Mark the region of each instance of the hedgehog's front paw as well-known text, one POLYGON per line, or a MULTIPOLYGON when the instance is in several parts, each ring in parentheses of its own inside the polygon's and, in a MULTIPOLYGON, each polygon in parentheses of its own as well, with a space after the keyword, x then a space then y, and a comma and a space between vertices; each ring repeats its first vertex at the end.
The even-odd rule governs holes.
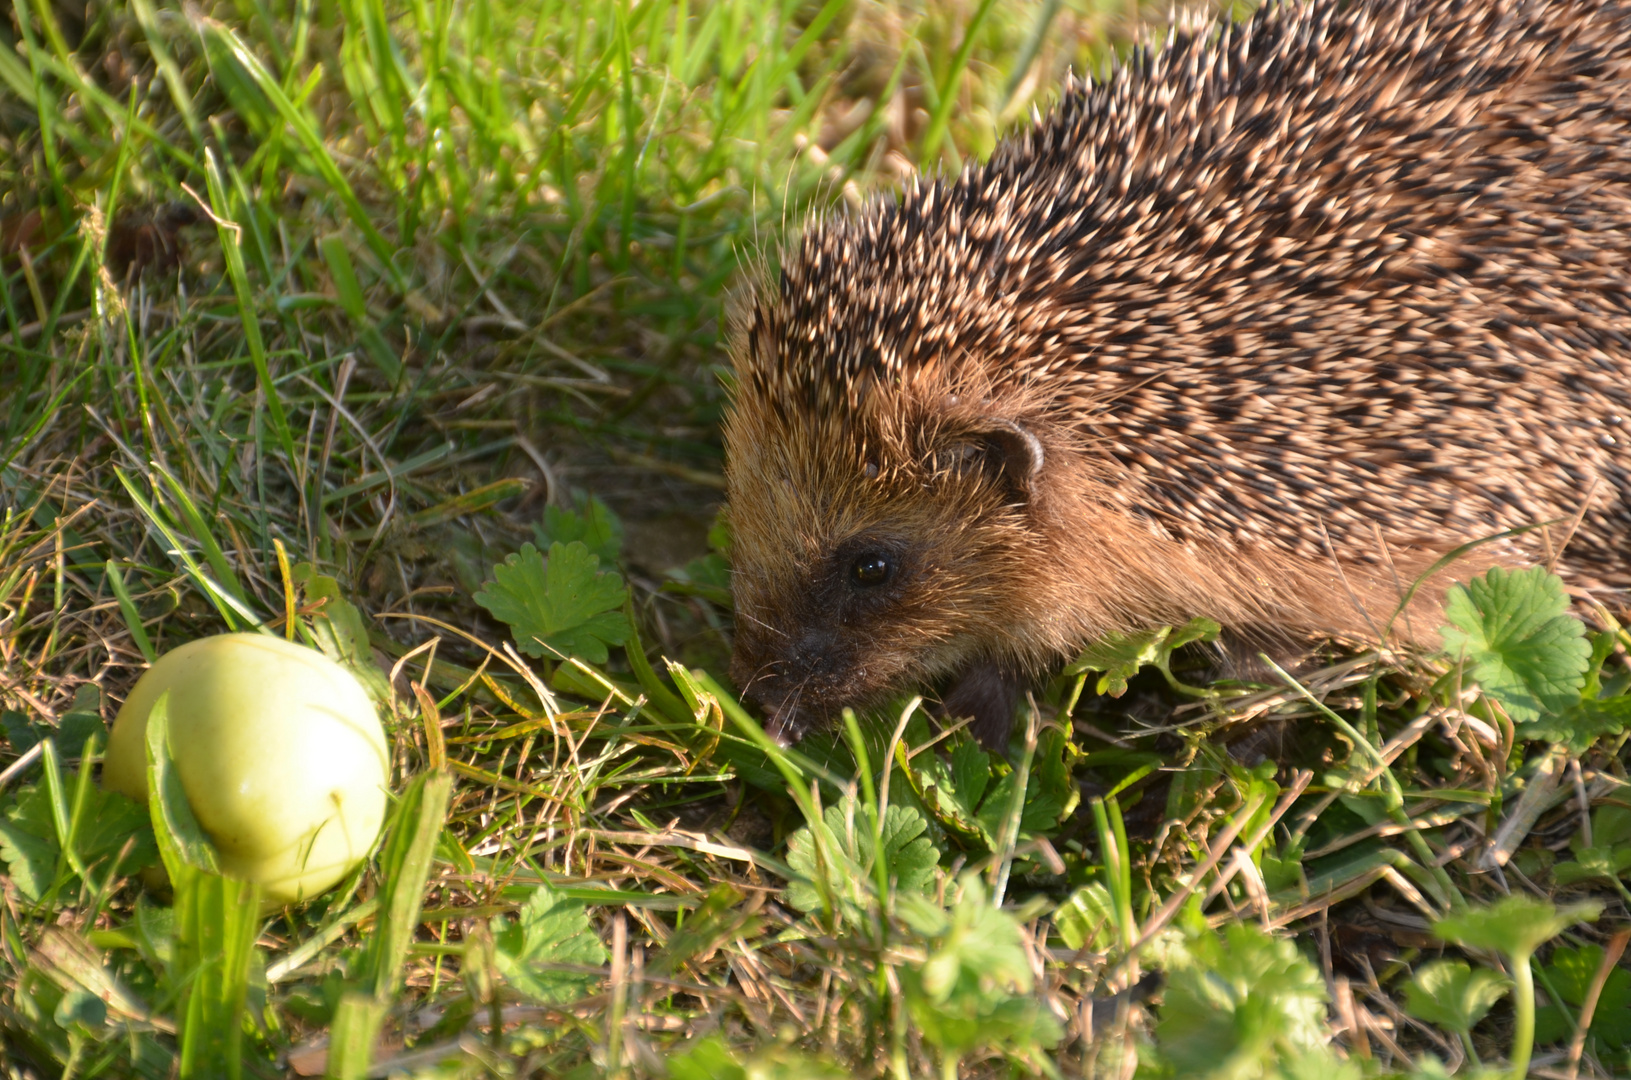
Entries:
POLYGON ((986 749, 1006 753, 1018 699, 1026 680, 1016 671, 996 660, 975 660, 959 674, 943 696, 943 710, 948 721, 971 716, 970 732, 986 749))

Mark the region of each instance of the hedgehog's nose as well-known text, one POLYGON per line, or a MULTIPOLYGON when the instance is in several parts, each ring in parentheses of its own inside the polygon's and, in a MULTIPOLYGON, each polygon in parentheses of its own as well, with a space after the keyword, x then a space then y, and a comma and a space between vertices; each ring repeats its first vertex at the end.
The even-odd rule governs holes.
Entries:
POLYGON ((799 636, 787 652, 787 666, 802 677, 821 673, 831 664, 831 654, 835 641, 833 634, 825 630, 809 629, 799 636))

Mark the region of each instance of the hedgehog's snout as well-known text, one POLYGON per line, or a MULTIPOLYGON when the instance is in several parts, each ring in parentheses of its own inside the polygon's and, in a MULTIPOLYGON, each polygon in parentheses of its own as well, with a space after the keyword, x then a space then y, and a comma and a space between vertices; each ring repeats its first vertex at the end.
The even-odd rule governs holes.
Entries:
POLYGON ((739 624, 735 651, 730 670, 743 698, 762 709, 767 733, 784 745, 792 744, 853 700, 854 669, 845 638, 826 626, 805 626, 788 633, 778 633, 765 625, 739 624))

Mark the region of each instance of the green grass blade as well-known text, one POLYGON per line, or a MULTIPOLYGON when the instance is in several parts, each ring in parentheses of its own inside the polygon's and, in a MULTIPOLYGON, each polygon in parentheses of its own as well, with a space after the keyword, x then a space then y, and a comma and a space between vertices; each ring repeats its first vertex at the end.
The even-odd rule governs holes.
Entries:
POLYGON ((173 973, 180 1002, 177 1013, 180 1050, 179 1075, 183 1078, 241 1077, 242 1018, 247 998, 250 964, 259 927, 260 887, 219 875, 215 853, 198 824, 180 784, 169 749, 168 693, 162 695, 149 714, 146 739, 149 812, 163 863, 174 891, 173 973))
POLYGON ((156 840, 165 869, 174 884, 192 872, 216 873, 219 869, 216 853, 196 820, 176 772, 170 749, 168 730, 169 691, 161 695, 150 711, 145 734, 149 809, 156 840))
POLYGON ((402 370, 401 364, 384 340, 369 315, 363 293, 343 238, 336 235, 324 238, 319 245, 325 263, 328 267, 342 306, 361 334, 366 351, 393 386, 400 382, 402 370))
POLYGON ((32 16, 19 0, 14 0, 13 8, 17 26, 22 35, 29 74, 29 85, 22 95, 25 101, 32 102, 36 110, 40 131, 40 147, 51 182, 53 200, 65 218, 72 214, 72 206, 61 164, 57 142, 56 130, 59 112, 55 97, 46 87, 42 68, 44 59, 34 37, 32 16))
POLYGON ((0 460, 0 471, 4 469, 24 451, 54 418, 66 400, 95 369, 87 367, 65 383, 29 424, 26 431, 8 445, 5 454, 0 460))
POLYGON ((352 992, 344 995, 336 1009, 330 1032, 325 1077, 329 1080, 364 1080, 372 1063, 374 1045, 384 1021, 387 1005, 366 993, 352 992))
POLYGON ((934 161, 938 153, 946 131, 951 111, 957 99, 957 87, 967 67, 979 33, 995 5, 995 0, 982 0, 964 31, 964 35, 950 67, 938 88, 938 99, 935 104, 930 123, 925 133, 918 160, 926 163, 934 161))
POLYGON ((73 819, 63 778, 61 760, 53 738, 48 737, 41 742, 43 772, 52 818, 52 822, 59 847, 57 868, 55 876, 59 884, 65 876, 65 870, 71 867, 77 873, 81 872, 70 853, 73 828, 72 823, 73 819))
POLYGON ((240 246, 240 228, 232 220, 217 160, 212 149, 206 153, 208 191, 221 248, 233 286, 251 360, 265 396, 274 432, 283 448, 291 468, 298 458, 278 389, 271 377, 255 304, 251 294, 240 246))
POLYGON ((141 30, 148 49, 197 151, 202 153, 205 147, 203 135, 184 76, 176 62, 162 33, 151 0, 131 0, 131 9, 141 30))
POLYGON ((624 611, 631 628, 629 640, 625 644, 625 653, 639 683, 647 698, 649 708, 671 722, 686 723, 691 720, 691 712, 680 698, 661 683, 645 655, 643 645, 639 635, 631 597, 625 604, 624 611))
POLYGON ((380 859, 381 900, 379 920, 369 941, 362 968, 363 984, 372 983, 371 990, 377 1002, 388 1003, 398 990, 407 953, 417 931, 425 887, 443 825, 452 788, 452 774, 440 771, 417 776, 399 802, 390 835, 380 859))
POLYGON ((143 624, 139 611, 134 603, 126 586, 122 573, 115 562, 110 559, 105 562, 105 570, 108 580, 118 602, 127 629, 146 661, 151 664, 157 660, 157 654, 143 624))
POLYGON ((1014 98, 1041 49, 1063 5, 1063 0, 1045 0, 1042 8, 1034 22, 1025 44, 1017 57, 1005 83, 997 113, 1000 117, 1007 113, 1013 102, 1014 98))
POLYGON ((80 766, 76 778, 66 833, 61 838, 63 852, 67 862, 87 885, 90 879, 86 865, 78 850, 77 839, 85 822, 86 809, 89 803, 94 771, 93 764, 100 748, 100 736, 93 732, 87 739, 81 752, 80 766))
POLYGON ((253 53, 226 26, 200 15, 195 21, 201 36, 212 35, 229 51, 270 102, 310 156, 321 177, 340 199, 353 223, 363 234, 397 292, 407 292, 408 286, 394 262, 396 248, 375 227, 371 216, 334 160, 323 138, 313 126, 309 118, 289 99, 278 82, 253 53))
POLYGON ((250 965, 259 928, 260 889, 254 884, 195 870, 172 882, 175 888, 176 968, 185 979, 179 1012, 180 1078, 238 1079, 242 1074, 243 1017, 248 994, 250 965))
POLYGON ((170 547, 170 553, 180 560, 187 573, 215 607, 230 629, 237 630, 244 626, 256 627, 269 634, 258 615, 223 586, 211 579, 187 550, 180 537, 160 512, 137 489, 135 485, 121 469, 115 468, 114 473, 132 500, 150 523, 158 529, 170 547))
POLYGON ((246 593, 227 559, 223 550, 210 531, 200 510, 187 491, 171 473, 161 465, 155 463, 153 469, 164 481, 181 513, 182 520, 192 537, 202 548, 207 562, 215 575, 215 580, 241 601, 246 600, 246 593))
POLYGON ((1103 866, 1104 880, 1111 897, 1119 943, 1124 951, 1130 950, 1139 937, 1139 929, 1132 910, 1132 866, 1118 804, 1113 799, 1094 798, 1091 807, 1103 866))

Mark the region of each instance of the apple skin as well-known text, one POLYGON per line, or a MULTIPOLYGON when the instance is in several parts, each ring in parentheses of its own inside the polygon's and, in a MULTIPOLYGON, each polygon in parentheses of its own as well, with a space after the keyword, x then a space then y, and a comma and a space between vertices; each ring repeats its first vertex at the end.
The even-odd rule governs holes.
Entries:
POLYGON ((268 635, 241 632, 200 639, 169 652, 139 679, 115 719, 103 768, 103 786, 146 804, 146 727, 154 703, 167 690, 170 748, 181 787, 200 826, 218 851, 222 873, 261 884, 264 901, 275 906, 313 898, 341 880, 372 852, 385 814, 390 755, 374 705, 358 681, 342 667, 312 649, 268 635))

